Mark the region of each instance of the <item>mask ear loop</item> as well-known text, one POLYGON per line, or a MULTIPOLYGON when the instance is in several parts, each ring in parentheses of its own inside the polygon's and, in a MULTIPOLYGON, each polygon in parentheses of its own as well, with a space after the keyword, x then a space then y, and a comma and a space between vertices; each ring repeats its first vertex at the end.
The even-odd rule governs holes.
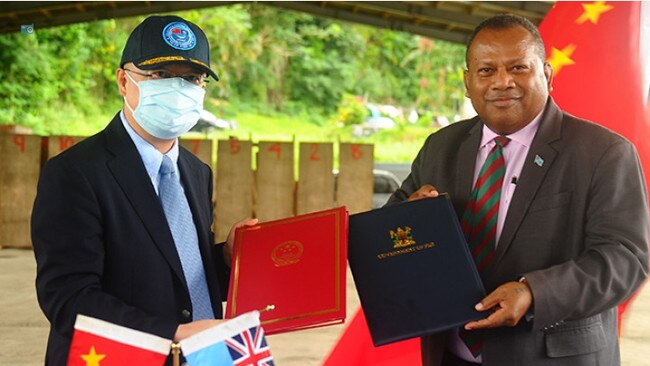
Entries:
MULTIPOLYGON (((124 103, 125 105, 129 110, 132 114, 136 114, 135 113, 134 109, 130 106, 126 98, 126 96, 123 96, 124 103)), ((131 80, 135 86, 139 89, 139 86, 137 82, 130 76, 126 70, 125 71, 125 76, 126 74, 127 78, 131 80)))

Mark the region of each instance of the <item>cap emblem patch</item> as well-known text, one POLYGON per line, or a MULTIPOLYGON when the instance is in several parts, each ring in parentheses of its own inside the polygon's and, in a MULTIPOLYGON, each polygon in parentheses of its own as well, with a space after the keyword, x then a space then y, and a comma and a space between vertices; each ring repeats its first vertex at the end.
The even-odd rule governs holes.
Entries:
POLYGON ((182 22, 172 22, 165 27, 162 34, 164 41, 170 46, 176 49, 183 50, 188 50, 193 49, 196 45, 196 37, 188 25, 182 22))

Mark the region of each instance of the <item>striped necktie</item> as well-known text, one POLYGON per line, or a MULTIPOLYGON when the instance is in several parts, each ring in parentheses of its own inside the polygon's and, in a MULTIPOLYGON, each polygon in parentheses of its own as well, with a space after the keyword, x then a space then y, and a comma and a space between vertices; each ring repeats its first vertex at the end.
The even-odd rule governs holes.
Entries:
POLYGON ((160 168, 159 195, 168 224, 169 224, 188 288, 192 305, 193 320, 208 319, 214 319, 213 312, 203 265, 200 252, 196 227, 193 221, 191 211, 173 163, 167 155, 163 155, 162 163, 160 168))
POLYGON ((480 273, 490 264, 493 258, 496 241, 496 231, 497 217, 505 168, 505 162, 503 156, 503 149, 510 140, 502 136, 497 136, 494 140, 495 144, 489 153, 485 162, 481 169, 466 209, 461 220, 461 226, 467 238, 468 243, 478 269, 480 273))
MULTIPOLYGON (((503 148, 511 141, 503 136, 498 136, 494 138, 495 145, 489 153, 486 160, 481 169, 474 188, 471 193, 469 201, 461 220, 461 226, 467 239, 470 250, 480 273, 484 271, 493 260, 495 251, 497 219, 505 168, 505 162, 503 156, 503 148)), ((477 331, 468 332, 461 328, 460 336, 475 357, 481 354, 482 340, 477 331)))

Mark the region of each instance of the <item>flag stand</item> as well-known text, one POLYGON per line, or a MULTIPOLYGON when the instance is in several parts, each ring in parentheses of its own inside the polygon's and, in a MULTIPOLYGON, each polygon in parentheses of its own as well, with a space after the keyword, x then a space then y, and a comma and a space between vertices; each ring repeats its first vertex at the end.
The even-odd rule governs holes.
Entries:
POLYGON ((171 346, 172 353, 173 359, 173 366, 180 366, 180 344, 176 342, 173 342, 171 346))

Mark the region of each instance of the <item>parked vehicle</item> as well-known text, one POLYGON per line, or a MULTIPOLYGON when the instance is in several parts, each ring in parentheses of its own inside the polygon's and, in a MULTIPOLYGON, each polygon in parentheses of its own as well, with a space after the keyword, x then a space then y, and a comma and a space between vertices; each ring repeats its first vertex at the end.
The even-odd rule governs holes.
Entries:
POLYGON ((237 125, 235 121, 230 121, 219 118, 207 110, 203 110, 197 123, 190 131, 203 132, 208 133, 217 130, 232 129, 236 129, 237 125))
POLYGON ((378 169, 373 169, 374 182, 373 186, 372 207, 373 209, 382 207, 393 193, 400 187, 401 183, 397 177, 392 173, 390 171, 378 169))
POLYGON ((374 117, 371 116, 366 118, 362 123, 353 127, 353 135, 357 137, 362 137, 369 136, 383 129, 391 129, 396 127, 396 122, 391 118, 382 116, 374 117))

